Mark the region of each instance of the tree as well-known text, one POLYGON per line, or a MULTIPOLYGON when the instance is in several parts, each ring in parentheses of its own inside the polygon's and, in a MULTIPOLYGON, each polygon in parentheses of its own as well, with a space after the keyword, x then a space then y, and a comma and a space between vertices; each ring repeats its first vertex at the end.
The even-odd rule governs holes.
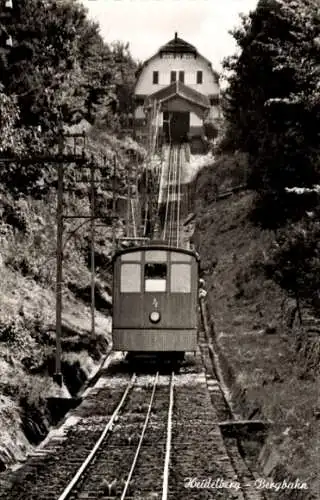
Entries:
POLYGON ((14 99, 2 93, 3 87, 0 86, 0 154, 9 154, 13 152, 21 152, 23 148, 23 135, 20 130, 16 128, 16 124, 19 119, 19 109, 14 99))
POLYGON ((232 33, 241 50, 240 56, 225 60, 225 67, 231 74, 225 97, 225 114, 228 121, 228 128, 223 144, 224 150, 240 150, 249 154, 252 175, 250 179, 251 186, 259 192, 262 199, 267 200, 267 213, 271 207, 276 207, 275 214, 279 212, 280 207, 288 217, 295 206, 286 203, 285 187, 300 186, 311 186, 319 179, 320 107, 319 66, 317 62, 320 57, 320 18, 316 0, 260 0, 255 11, 242 18, 242 26, 232 33))
POLYGON ((320 210, 318 209, 303 220, 280 231, 277 236, 275 243, 266 266, 267 273, 271 277, 283 288, 296 298, 299 311, 301 302, 306 302, 319 312, 320 298, 320 225, 319 220, 320 210))
MULTIPOLYGON (((132 104, 132 95, 136 65, 131 56, 128 45, 119 42, 109 45, 104 43, 99 33, 98 25, 88 20, 86 11, 82 5, 75 0, 13 0, 13 8, 6 17, 5 31, 11 35, 14 42, 11 48, 5 47, 0 53, 0 84, 3 90, 2 105, 3 152, 16 154, 48 151, 57 142, 57 135, 63 125, 85 118, 92 124, 99 122, 113 130, 121 124, 121 119, 130 113, 132 104)), ((28 171, 18 163, 8 165, 2 169, 0 180, 8 186, 13 178, 17 189, 21 189, 24 182, 26 189, 40 181, 39 168, 29 166, 28 171)), ((0 23, 0 42, 3 29, 0 23)))

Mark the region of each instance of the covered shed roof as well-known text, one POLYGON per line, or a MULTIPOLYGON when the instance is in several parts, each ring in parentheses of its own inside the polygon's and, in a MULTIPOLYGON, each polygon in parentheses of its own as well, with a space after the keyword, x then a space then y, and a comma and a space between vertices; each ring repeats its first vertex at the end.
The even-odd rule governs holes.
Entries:
POLYGON ((148 100, 156 100, 160 102, 165 102, 174 97, 178 96, 185 100, 189 101, 205 109, 210 109, 210 102, 207 96, 201 93, 179 81, 177 81, 165 87, 150 95, 149 94, 148 100))

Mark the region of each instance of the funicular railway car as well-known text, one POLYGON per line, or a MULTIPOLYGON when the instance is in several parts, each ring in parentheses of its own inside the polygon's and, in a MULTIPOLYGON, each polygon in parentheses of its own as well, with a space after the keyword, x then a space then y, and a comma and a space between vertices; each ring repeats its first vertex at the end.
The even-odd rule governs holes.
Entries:
POLYGON ((185 351, 196 351, 197 345, 197 310, 198 288, 198 259, 196 254, 192 251, 167 246, 162 242, 127 249, 117 252, 114 258, 113 315, 113 350, 126 351, 132 354, 150 353, 175 359, 183 359, 185 351))

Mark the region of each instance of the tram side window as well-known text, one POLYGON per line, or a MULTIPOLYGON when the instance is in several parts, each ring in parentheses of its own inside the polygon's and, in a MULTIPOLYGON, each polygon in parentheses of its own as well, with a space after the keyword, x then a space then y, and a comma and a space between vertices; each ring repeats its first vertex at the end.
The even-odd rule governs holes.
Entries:
POLYGON ((184 264, 178 263, 180 264, 171 264, 171 279, 170 288, 171 292, 176 293, 191 293, 191 264, 184 264))
POLYGON ((167 264, 163 263, 149 263, 145 265, 145 271, 144 275, 145 279, 145 292, 166 292, 167 272, 167 264))
POLYGON ((141 291, 141 268, 140 264, 136 263, 121 264, 121 268, 120 291, 122 293, 137 293, 141 291))

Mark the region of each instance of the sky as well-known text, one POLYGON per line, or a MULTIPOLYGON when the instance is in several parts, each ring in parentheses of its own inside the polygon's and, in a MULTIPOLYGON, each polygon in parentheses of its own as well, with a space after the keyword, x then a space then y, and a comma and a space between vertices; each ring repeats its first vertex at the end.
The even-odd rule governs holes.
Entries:
POLYGON ((222 59, 227 56, 235 53, 236 45, 228 31, 240 24, 239 14, 248 12, 255 9, 258 0, 81 0, 89 12, 89 17, 100 24, 100 33, 106 42, 117 40, 128 42, 132 56, 137 60, 143 61, 156 53, 160 46, 166 43, 174 37, 174 33, 178 31, 178 36, 194 45, 201 54, 211 61, 214 69, 220 72, 222 59))

